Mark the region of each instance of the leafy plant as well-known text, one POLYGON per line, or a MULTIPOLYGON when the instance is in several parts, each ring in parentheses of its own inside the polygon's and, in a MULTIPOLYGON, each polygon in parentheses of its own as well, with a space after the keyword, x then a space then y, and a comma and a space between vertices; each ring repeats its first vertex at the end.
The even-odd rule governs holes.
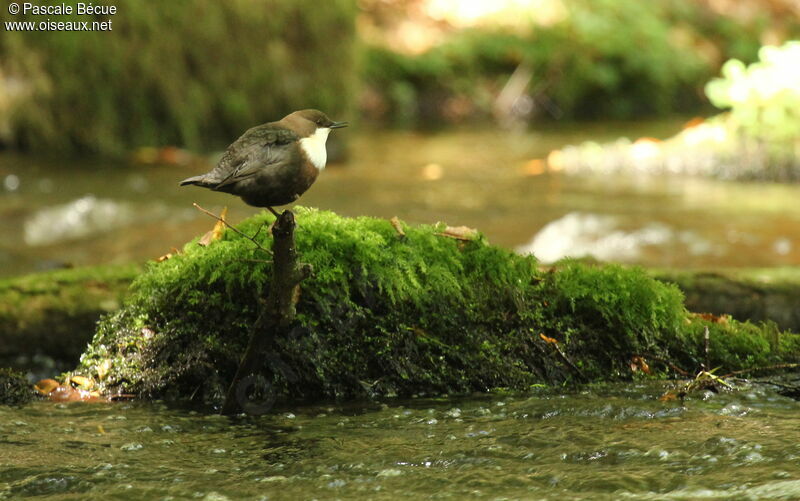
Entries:
POLYGON ((713 104, 724 109, 730 109, 729 126, 743 135, 745 139, 754 140, 765 145, 773 155, 784 158, 793 157, 800 138, 800 42, 787 42, 781 47, 766 46, 759 50, 759 61, 748 66, 736 59, 731 59, 723 66, 722 77, 710 81, 706 87, 706 93, 713 104))
MULTIPOLYGON (((362 71, 366 84, 386 101, 388 118, 402 123, 425 122, 446 118, 449 102, 467 102, 472 116, 485 116, 491 113, 494 99, 516 69, 522 64, 532 72, 532 79, 527 91, 537 106, 545 98, 556 106, 560 115, 569 118, 626 118, 696 109, 702 105, 701 87, 718 70, 717 53, 751 60, 756 57, 760 36, 769 20, 767 14, 756 15, 748 22, 714 13, 701 3, 684 0, 645 2, 638 0, 564 0, 566 16, 555 24, 539 25, 533 23, 527 28, 511 30, 488 27, 478 27, 452 33, 440 44, 421 54, 403 54, 375 44, 365 47, 362 71)), ((799 24, 790 22, 786 31, 798 34, 799 24)))

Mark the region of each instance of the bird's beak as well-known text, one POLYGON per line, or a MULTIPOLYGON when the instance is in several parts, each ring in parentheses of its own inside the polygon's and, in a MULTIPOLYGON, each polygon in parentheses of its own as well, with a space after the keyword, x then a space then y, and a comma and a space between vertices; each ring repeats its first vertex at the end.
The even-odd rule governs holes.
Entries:
POLYGON ((348 122, 344 121, 340 122, 334 122, 328 127, 332 129, 347 127, 349 125, 348 122))

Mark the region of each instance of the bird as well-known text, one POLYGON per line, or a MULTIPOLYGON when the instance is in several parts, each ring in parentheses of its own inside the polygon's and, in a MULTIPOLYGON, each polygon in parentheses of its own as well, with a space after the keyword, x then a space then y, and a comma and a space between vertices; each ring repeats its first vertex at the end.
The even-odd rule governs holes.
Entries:
POLYGON ((324 169, 327 161, 326 140, 331 130, 348 126, 348 122, 335 122, 324 113, 315 109, 305 109, 291 113, 278 121, 266 123, 249 129, 228 147, 215 168, 204 174, 188 178, 180 182, 180 186, 194 185, 238 196, 249 205, 268 209, 278 218, 278 213, 272 207, 289 204, 297 200, 315 181, 320 172, 324 169))

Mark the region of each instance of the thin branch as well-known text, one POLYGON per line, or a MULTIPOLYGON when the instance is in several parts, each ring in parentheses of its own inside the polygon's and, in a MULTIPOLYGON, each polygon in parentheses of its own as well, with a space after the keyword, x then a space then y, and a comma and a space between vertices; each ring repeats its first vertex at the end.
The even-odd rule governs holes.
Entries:
POLYGON ((254 234, 252 238, 254 239, 257 238, 261 231, 264 227, 266 224, 267 223, 263 223, 259 228, 255 234, 254 234))
POLYGON ((637 355, 644 358, 648 358, 662 363, 666 365, 672 369, 676 372, 685 377, 693 377, 689 372, 684 370, 671 362, 663 358, 658 357, 654 355, 646 353, 642 353, 637 355))
MULTIPOLYGON (((193 202, 193 206, 202 212, 210 216, 223 223, 227 227, 236 233, 246 238, 255 244, 258 249, 272 255, 272 251, 263 247, 261 244, 252 237, 242 232, 230 224, 222 218, 193 202)), ((259 233, 257 231, 256 235, 259 233)))

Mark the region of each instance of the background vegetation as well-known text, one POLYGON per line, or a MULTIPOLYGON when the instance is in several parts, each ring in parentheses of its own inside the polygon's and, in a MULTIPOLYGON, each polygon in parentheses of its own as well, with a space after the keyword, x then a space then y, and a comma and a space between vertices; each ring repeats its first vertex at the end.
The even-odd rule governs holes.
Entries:
MULTIPOLYGON (((282 1, 238 0, 222 2, 183 0, 156 3, 131 0, 101 2, 118 6, 118 13, 112 17, 112 32, 4 32, 0 40, 0 95, 15 81, 19 86, 16 105, 7 110, 3 140, 8 145, 24 149, 119 153, 136 146, 174 144, 205 151, 222 146, 254 124, 272 120, 298 108, 319 107, 334 115, 345 114, 353 106, 355 4, 350 0, 300 0, 282 1)), ((11 16, 2 8, 0 21, 25 20, 25 16, 11 16)), ((58 16, 58 20, 68 21, 68 16, 58 16)))
MULTIPOLYGON (((635 0, 539 0, 511 12, 513 19, 461 25, 454 19, 435 18, 435 0, 269 0, 143 2, 120 0, 111 2, 118 7, 111 32, 4 32, 0 40, 0 144, 23 150, 122 153, 136 147, 172 145, 208 151, 224 146, 244 129, 300 108, 319 107, 334 115, 355 118, 357 104, 366 117, 386 123, 417 125, 506 118, 508 114, 524 122, 539 118, 634 118, 646 115, 696 111, 704 106, 703 86, 729 57, 753 63, 761 46, 800 35, 797 9, 784 0, 673 0, 654 2, 635 0), (522 86, 504 96, 516 71, 522 86), (510 97, 510 106, 498 106, 499 99, 510 97)), ((487 8, 491 3, 463 2, 449 5, 453 12, 465 6, 487 8)), ((0 21, 25 20, 25 16, 10 16, 4 8, 0 21)))
POLYGON ((722 109, 730 109, 728 124, 732 130, 744 139, 755 143, 756 147, 763 147, 773 158, 773 162, 782 163, 794 159, 800 136, 800 42, 791 42, 779 47, 764 47, 759 52, 759 61, 747 66, 739 59, 732 59, 723 66, 721 78, 714 79, 705 88, 711 102, 722 109))
POLYGON ((470 117, 492 115, 496 97, 516 69, 522 66, 532 73, 531 82, 523 95, 531 99, 532 109, 516 110, 524 115, 553 115, 557 118, 634 118, 646 115, 696 111, 706 102, 702 92, 703 84, 717 73, 722 62, 731 57, 747 62, 754 61, 768 31, 776 41, 800 34, 800 20, 795 16, 781 17, 780 2, 743 1, 721 12, 711 7, 712 2, 689 0, 642 2, 638 0, 555 0, 538 4, 556 6, 562 12, 554 21, 534 12, 513 26, 476 26, 451 33, 443 41, 419 53, 399 50, 384 40, 372 41, 366 45, 363 70, 364 82, 374 95, 374 115, 404 123, 432 120, 455 121, 470 117))

